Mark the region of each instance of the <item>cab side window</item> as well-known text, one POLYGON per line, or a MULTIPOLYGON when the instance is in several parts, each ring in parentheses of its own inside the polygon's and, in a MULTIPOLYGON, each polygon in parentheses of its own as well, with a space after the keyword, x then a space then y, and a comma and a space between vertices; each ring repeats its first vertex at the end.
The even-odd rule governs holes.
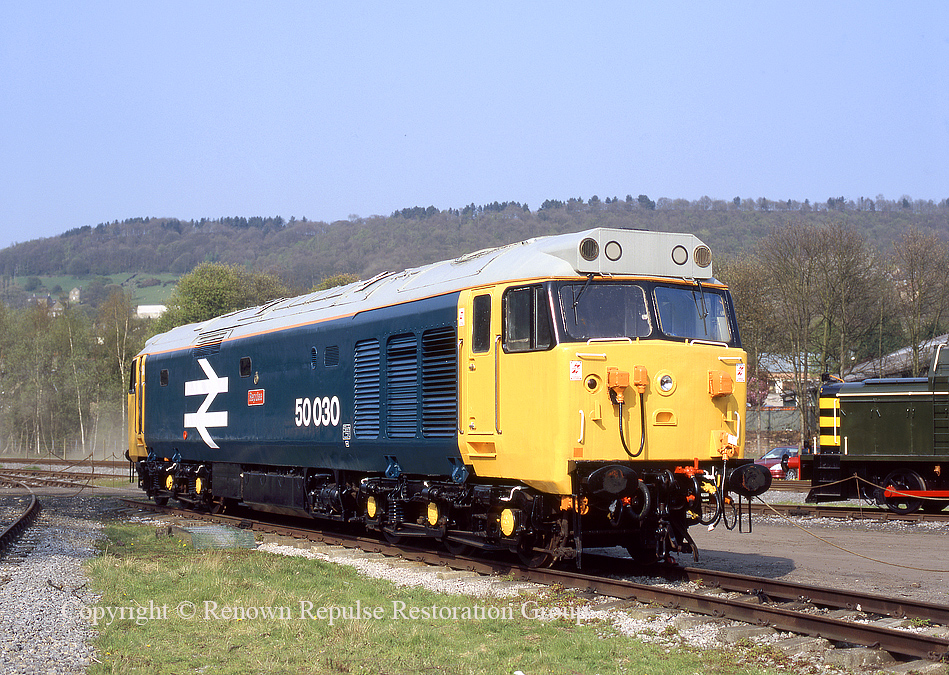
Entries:
POLYGON ((472 352, 479 353, 489 352, 491 345, 491 296, 486 294, 477 296, 473 300, 472 345, 472 352))
POLYGON ((539 351, 549 349, 553 344, 550 311, 546 292, 542 286, 528 286, 506 290, 502 300, 503 324, 503 339, 505 351, 512 352, 539 351))

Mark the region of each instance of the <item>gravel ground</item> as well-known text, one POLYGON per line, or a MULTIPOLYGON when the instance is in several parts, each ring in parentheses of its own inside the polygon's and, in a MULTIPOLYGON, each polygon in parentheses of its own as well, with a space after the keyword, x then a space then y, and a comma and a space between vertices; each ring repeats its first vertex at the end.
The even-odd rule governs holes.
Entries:
POLYGON ((31 673, 54 674, 84 673, 94 656, 91 640, 95 637, 91 627, 82 618, 80 607, 93 604, 99 599, 86 589, 87 580, 81 567, 83 561, 95 554, 95 543, 101 533, 101 521, 114 511, 114 504, 96 497, 57 497, 45 496, 40 499, 44 508, 34 525, 0 561, 0 672, 7 674, 31 673))
POLYGON ((258 546, 258 550, 281 555, 299 556, 352 566, 363 575, 374 578, 387 580, 399 586, 412 587, 419 586, 435 592, 453 595, 464 595, 476 597, 512 597, 522 593, 538 593, 545 587, 525 582, 506 582, 497 577, 474 575, 456 578, 452 574, 439 576, 433 567, 421 566, 395 567, 386 561, 346 555, 336 556, 319 551, 323 547, 301 548, 273 543, 263 543, 258 546))

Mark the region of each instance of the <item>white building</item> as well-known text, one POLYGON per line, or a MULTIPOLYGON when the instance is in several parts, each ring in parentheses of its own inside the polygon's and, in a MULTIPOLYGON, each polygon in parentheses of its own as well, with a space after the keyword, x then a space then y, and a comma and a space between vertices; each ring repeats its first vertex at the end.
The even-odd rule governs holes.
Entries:
POLYGON ((166 310, 168 308, 164 305, 139 305, 137 308, 137 316, 140 318, 159 318, 166 310))

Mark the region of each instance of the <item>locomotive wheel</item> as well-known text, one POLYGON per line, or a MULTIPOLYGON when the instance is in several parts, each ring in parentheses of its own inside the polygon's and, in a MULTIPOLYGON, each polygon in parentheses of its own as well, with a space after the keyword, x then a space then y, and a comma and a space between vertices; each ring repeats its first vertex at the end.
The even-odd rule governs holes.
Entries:
POLYGON ((534 535, 530 536, 524 535, 518 542, 517 549, 517 553, 521 561, 525 566, 530 568, 547 567, 551 565, 553 561, 553 556, 547 551, 536 550, 535 546, 544 544, 542 540, 534 535))
MULTIPOLYGON (((895 490, 902 491, 921 491, 926 489, 925 481, 913 470, 894 470, 883 481, 884 488, 891 487, 895 490)), ((886 506, 895 513, 903 515, 913 513, 920 509, 924 500, 914 497, 898 495, 885 500, 886 506)))
POLYGON ((922 501, 922 510, 927 513, 938 513, 944 510, 949 505, 949 501, 945 500, 937 500, 927 499, 922 501))
POLYGON ((169 498, 168 496, 156 496, 152 498, 157 506, 163 507, 167 505, 169 498))
POLYGON ((474 549, 470 545, 460 542, 453 541, 446 538, 443 543, 447 551, 453 555, 458 556, 466 556, 471 554, 474 549))
POLYGON ((227 504, 225 498, 221 497, 222 498, 212 498, 208 504, 210 513, 215 514, 222 514, 225 512, 227 504))
POLYGON ((625 547, 630 556, 635 563, 641 566, 649 566, 655 564, 658 560, 655 542, 649 540, 648 545, 645 539, 641 536, 636 538, 625 547))
POLYGON ((392 545, 397 545, 402 541, 402 536, 383 528, 382 531, 383 536, 388 543, 392 545))

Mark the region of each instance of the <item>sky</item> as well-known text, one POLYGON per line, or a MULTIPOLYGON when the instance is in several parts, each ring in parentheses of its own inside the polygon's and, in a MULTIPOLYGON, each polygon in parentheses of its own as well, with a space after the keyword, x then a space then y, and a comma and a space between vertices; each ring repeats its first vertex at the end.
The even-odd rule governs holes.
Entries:
POLYGON ((5 1, 0 4, 0 248, 82 226, 136 217, 283 216, 327 221, 383 214, 412 206, 451 208, 513 200, 537 209, 545 200, 578 197, 758 198, 824 201, 829 197, 949 198, 949 2, 927 2, 599 2, 514 2, 204 1, 5 1))

